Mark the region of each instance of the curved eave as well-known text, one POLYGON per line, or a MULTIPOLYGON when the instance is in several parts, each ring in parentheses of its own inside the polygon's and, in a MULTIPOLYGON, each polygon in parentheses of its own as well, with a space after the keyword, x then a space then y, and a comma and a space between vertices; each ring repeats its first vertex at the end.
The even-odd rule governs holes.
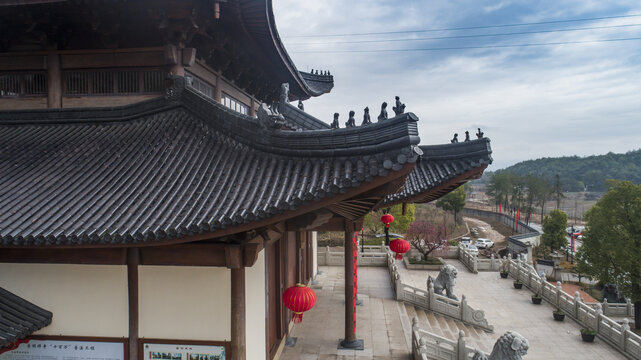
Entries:
POLYGON ((0 325, 0 350, 11 345, 50 324, 53 316, 51 312, 41 308, 18 296, 0 287, 0 314, 2 314, 0 325))
POLYGON ((289 83, 290 89, 290 101, 297 100, 304 100, 321 95, 330 91, 333 86, 333 77, 329 76, 321 78, 321 74, 318 79, 308 77, 309 83, 297 69, 287 52, 281 40, 277 30, 273 11, 272 0, 238 0, 240 9, 240 14, 244 29, 260 48, 273 65, 276 73, 274 80, 279 83, 289 83), (255 10, 259 6, 259 11, 255 10), (327 83, 331 81, 331 86, 327 83), (264 33, 267 29, 268 33, 264 33))
POLYGON ((480 178, 487 166, 492 163, 490 141, 489 137, 466 142, 451 144, 420 146, 423 153, 412 172, 408 177, 403 190, 395 194, 391 194, 386 197, 379 207, 393 205, 399 203, 426 203, 436 200, 459 187, 468 181, 480 178))

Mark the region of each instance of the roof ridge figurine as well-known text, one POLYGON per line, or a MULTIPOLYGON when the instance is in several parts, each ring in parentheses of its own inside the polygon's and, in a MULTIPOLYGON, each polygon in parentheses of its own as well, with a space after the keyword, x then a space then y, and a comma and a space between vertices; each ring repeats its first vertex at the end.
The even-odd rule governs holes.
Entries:
POLYGON ((465 131, 465 140, 463 141, 468 142, 470 141, 470 136, 469 131, 465 131))
POLYGON ((484 133, 482 132, 480 128, 478 128, 478 132, 476 133, 477 139, 480 139, 484 137, 484 133))
POLYGON ((385 102, 383 102, 381 106, 381 111, 378 117, 378 122, 380 122, 384 120, 387 120, 388 118, 387 109, 386 111, 387 103, 385 102))
POLYGON ((371 120, 370 116, 369 109, 367 106, 365 109, 364 107, 363 121, 361 125, 361 126, 366 125, 367 125, 371 124, 371 120))
POLYGON ((339 119, 339 113, 334 113, 334 117, 333 121, 331 125, 331 129, 337 129, 341 126, 339 126, 339 122, 338 117, 339 119))
POLYGON ((404 113, 405 108, 405 104, 401 103, 399 96, 395 96, 395 106, 393 107, 393 111, 394 111, 396 116, 400 115, 400 114, 404 113))
POLYGON ((455 133, 453 139, 452 137, 451 143, 456 143, 460 142, 458 140, 458 133, 455 133))
POLYGON ((346 128, 355 127, 356 125, 354 116, 355 114, 356 113, 352 110, 353 111, 349 111, 349 115, 348 119, 346 123, 346 128))
POLYGON ((304 111, 304 106, 302 100, 299 99, 297 107, 302 111, 304 111))

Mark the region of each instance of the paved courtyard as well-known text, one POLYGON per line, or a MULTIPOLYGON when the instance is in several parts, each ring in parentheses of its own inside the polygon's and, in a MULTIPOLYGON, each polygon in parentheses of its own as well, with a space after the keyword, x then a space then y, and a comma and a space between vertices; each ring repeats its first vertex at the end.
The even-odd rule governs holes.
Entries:
MULTIPOLYGON (((464 265, 457 260, 447 261, 458 269, 458 275, 455 291, 456 296, 466 295, 469 304, 476 309, 483 309, 490 324, 494 325, 495 330, 492 339, 497 337, 509 330, 516 331, 529 340, 530 348, 525 360, 572 359, 582 360, 595 359, 625 359, 625 357, 597 338, 593 344, 582 342, 579 331, 581 326, 567 316, 564 322, 557 322, 553 320, 552 315, 553 307, 544 301, 542 305, 532 305, 531 300, 531 292, 525 288, 518 290, 513 288, 512 279, 501 279, 498 272, 480 272, 476 274, 470 273, 464 265)), ((407 270, 402 264, 399 268, 404 282, 416 287, 425 288, 428 273, 434 275, 437 271, 407 270)), ((489 343, 488 348, 493 346, 489 343)))
MULTIPOLYGON (((281 357, 288 360, 363 359, 410 359, 410 320, 403 305, 394 300, 387 269, 383 267, 359 267, 359 296, 364 305, 357 307, 357 338, 364 340, 365 351, 337 350, 338 339, 344 337, 344 276, 343 267, 320 267, 323 274, 316 277, 319 284, 315 288, 318 298, 315 308, 304 314, 303 323, 294 325, 290 336, 298 338, 295 347, 286 347, 281 357)), ((580 326, 566 316, 565 322, 555 322, 552 318, 552 308, 549 304, 531 305, 529 290, 514 290, 511 280, 500 279, 497 272, 483 272, 474 275, 455 259, 452 263, 459 270, 455 294, 466 294, 471 307, 485 309, 488 322, 494 325, 496 331, 489 335, 490 342, 483 347, 491 349, 494 339, 509 330, 517 331, 530 341, 530 350, 524 360, 577 359, 626 359, 622 355, 598 339, 592 344, 582 342, 579 333, 580 326)), ((403 266, 399 266, 405 282, 412 286, 423 287, 429 271, 408 270, 403 266)))

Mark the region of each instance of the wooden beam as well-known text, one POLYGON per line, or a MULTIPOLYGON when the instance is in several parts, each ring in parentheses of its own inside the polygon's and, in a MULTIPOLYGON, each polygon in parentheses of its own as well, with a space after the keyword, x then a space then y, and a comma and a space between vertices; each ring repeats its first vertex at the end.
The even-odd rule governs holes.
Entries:
POLYGON ((227 266, 224 244, 205 244, 194 243, 190 244, 184 244, 154 247, 141 248, 141 265, 160 265, 183 266, 215 266, 222 267, 227 266))
POLYGON ((138 283, 138 267, 140 263, 140 253, 138 248, 129 248, 127 251, 127 267, 128 289, 129 330, 128 352, 130 360, 137 359, 138 357, 138 346, 139 324, 139 296, 138 292, 139 288, 138 283))
POLYGON ((225 259, 226 267, 232 269, 236 269, 244 267, 243 266, 242 249, 239 245, 226 245, 224 248, 225 259))
POLYGON ((231 273, 231 351, 231 360, 246 360, 246 328, 245 283, 245 270, 244 266, 239 268, 232 268, 231 273))
POLYGON ((80 264, 103 265, 125 265, 127 262, 126 248, 103 248, 97 249, 75 248, 65 249, 49 248, 35 249, 13 248, 5 248, 0 250, 0 263, 34 263, 57 264, 80 264))

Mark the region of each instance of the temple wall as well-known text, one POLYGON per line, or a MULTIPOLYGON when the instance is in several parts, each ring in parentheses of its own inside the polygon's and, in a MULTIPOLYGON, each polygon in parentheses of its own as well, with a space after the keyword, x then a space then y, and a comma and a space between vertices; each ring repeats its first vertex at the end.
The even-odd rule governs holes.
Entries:
POLYGON ((128 337, 128 303, 127 266, 99 265, 35 264, 0 263, 0 286, 13 293, 53 313, 52 323, 34 334, 45 335, 91 336, 102 337, 128 337))
POLYGON ((226 268, 209 267, 167 266, 139 266, 139 336, 149 338, 222 341, 229 341, 231 337, 231 271, 226 268))
POLYGON ((47 108, 47 97, 34 97, 32 98, 0 98, 0 110, 11 110, 34 109, 43 109, 47 108))
POLYGON ((256 263, 251 267, 246 269, 245 277, 246 305, 246 342, 248 345, 246 351, 246 358, 260 360, 266 358, 266 328, 265 324, 266 318, 266 304, 267 300, 266 296, 265 257, 265 252, 264 250, 259 253, 256 263))
MULTIPOLYGON (((62 96, 62 107, 65 108, 98 107, 107 107, 127 105, 158 97, 163 95, 154 94, 152 95, 130 95, 98 96, 76 96, 72 97, 62 96)), ((46 98, 45 100, 45 108, 46 106, 46 98)))

